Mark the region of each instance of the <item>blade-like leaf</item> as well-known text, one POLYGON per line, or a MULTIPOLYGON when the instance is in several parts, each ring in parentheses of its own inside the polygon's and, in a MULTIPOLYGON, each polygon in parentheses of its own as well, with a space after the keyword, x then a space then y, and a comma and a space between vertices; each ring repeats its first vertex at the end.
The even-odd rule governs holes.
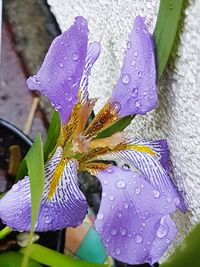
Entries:
MULTIPOLYGON (((157 79, 159 80, 166 66, 176 35, 181 15, 181 11, 183 6, 183 0, 160 0, 159 12, 153 36, 154 38, 155 49, 157 65, 157 79)), ((98 134, 98 138, 108 137, 115 133, 124 129, 130 124, 134 116, 128 116, 121 119, 113 125, 107 129, 98 134)))
MULTIPOLYGON (((74 259, 71 257, 67 256, 55 251, 40 245, 36 244, 32 244, 31 246, 30 244, 30 251, 29 249, 30 255, 30 257, 35 260, 42 264, 44 264, 53 267, 62 267, 66 266, 75 267, 108 267, 108 265, 98 264, 91 263, 79 260, 74 259)), ((20 252, 23 253, 25 252, 25 249, 21 249, 20 252)))
POLYGON ((31 220, 31 228, 33 232, 37 219, 44 188, 44 163, 43 148, 42 143, 41 136, 42 135, 38 134, 31 149, 30 149, 25 158, 26 164, 27 164, 28 172, 30 179, 31 200, 32 209, 31 220))
POLYGON ((200 253, 199 255, 200 247, 200 224, 199 224, 191 231, 180 246, 176 249, 174 253, 167 261, 160 265, 160 267, 199 267, 200 265, 200 253))
MULTIPOLYGON (((1 253, 0 256, 0 266, 3 267, 20 267, 21 265, 22 260, 23 256, 21 253, 12 251, 8 251, 10 252, 1 253)), ((40 264, 35 261, 31 259, 29 263, 29 267, 43 267, 40 264)))
POLYGON ((56 142, 58 138, 60 130, 60 120, 58 112, 55 111, 52 116, 49 127, 46 139, 44 146, 44 161, 46 162, 47 158, 48 160, 48 155, 51 153, 54 148, 56 144, 56 142))

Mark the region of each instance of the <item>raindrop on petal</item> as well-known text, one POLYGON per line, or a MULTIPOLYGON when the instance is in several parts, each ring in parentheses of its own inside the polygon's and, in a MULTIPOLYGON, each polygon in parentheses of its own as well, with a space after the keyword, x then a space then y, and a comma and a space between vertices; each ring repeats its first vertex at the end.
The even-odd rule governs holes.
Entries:
POLYGON ((110 233, 111 233, 112 236, 115 236, 117 232, 117 230, 116 229, 112 229, 110 233))
POLYGON ((112 195, 110 195, 109 198, 112 202, 114 200, 114 196, 112 195))
POLYGON ((141 193, 141 189, 136 187, 135 190, 135 194, 138 195, 141 193))
POLYGON ((169 230, 167 225, 163 223, 165 222, 161 220, 160 226, 159 227, 156 233, 156 236, 161 239, 165 237, 167 235, 168 231, 169 230))
POLYGON ((135 98, 136 96, 137 98, 138 92, 137 88, 133 88, 131 91, 131 96, 135 98))
POLYGON ((138 51, 135 51, 134 54, 135 57, 139 56, 138 55, 138 51))
POLYGON ((157 190, 153 190, 153 194, 155 198, 159 198, 160 194, 161 193, 157 190))
POLYGON ((141 101, 139 100, 135 102, 136 107, 138 107, 138 109, 141 105, 141 101))
POLYGON ((114 169, 114 168, 110 166, 110 167, 107 168, 107 172, 109 173, 113 173, 114 169))
POLYGON ((141 235, 137 234, 135 238, 135 242, 137 243, 141 243, 143 239, 141 235))
POLYGON ((19 191, 20 188, 19 184, 15 184, 12 186, 12 190, 15 192, 19 191))
POLYGON ((132 59, 131 64, 133 67, 136 63, 136 61, 134 60, 133 61, 132 59))
POLYGON ((126 185, 125 181, 123 179, 119 179, 116 183, 116 187, 119 188, 124 188, 126 185))
POLYGON ((131 78, 129 74, 127 73, 122 76, 122 81, 124 84, 128 84, 130 82, 131 78))
POLYGON ((127 48, 130 49, 131 47, 131 42, 129 40, 127 43, 127 48))
POLYGON ((121 252, 119 248, 116 248, 115 250, 115 254, 118 255, 120 255, 121 252))
POLYGON ((121 108, 121 104, 118 102, 114 102, 113 101, 112 106, 115 112, 119 112, 121 108))
POLYGON ((120 228, 120 234, 123 236, 125 236, 127 232, 125 228, 120 228))
POLYGON ((79 57, 78 54, 79 53, 73 53, 72 58, 74 61, 77 61, 79 57))
POLYGON ((61 61, 59 64, 60 69, 61 68, 65 67, 64 66, 64 65, 61 61))
POLYGON ((124 208, 127 209, 128 209, 129 205, 128 202, 124 201, 123 205, 124 203, 124 208))
POLYGON ((103 213, 98 213, 97 215, 97 219, 100 220, 102 220, 104 217, 103 213))
POLYGON ((142 76, 142 72, 140 70, 138 73, 138 77, 141 78, 142 76))
POLYGON ((51 222, 52 221, 52 217, 48 215, 46 215, 45 218, 45 223, 47 223, 47 224, 51 222))

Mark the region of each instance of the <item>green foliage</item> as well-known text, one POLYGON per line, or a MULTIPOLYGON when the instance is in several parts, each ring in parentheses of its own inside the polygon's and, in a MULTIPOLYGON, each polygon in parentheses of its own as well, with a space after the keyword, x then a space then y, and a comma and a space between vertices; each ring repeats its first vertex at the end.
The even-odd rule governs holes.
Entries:
MULTIPOLYGON (((0 256, 0 266, 3 267, 20 267, 21 265, 22 260, 23 256, 21 253, 12 251, 8 251, 10 252, 1 253, 0 256)), ((43 267, 40 264, 35 261, 31 259, 29 263, 28 267, 43 267)))
POLYGON ((200 253, 199 255, 200 247, 200 224, 193 229, 185 239, 181 245, 175 250, 175 252, 167 261, 160 265, 160 267, 199 267, 200 265, 200 253))
MULTIPOLYGON (((64 255, 60 253, 40 245, 36 244, 31 244, 30 247, 29 251, 30 253, 30 257, 35 260, 42 264, 44 264, 53 267, 62 267, 66 266, 75 267, 108 267, 108 265, 98 264, 97 264, 86 262, 79 260, 73 259, 72 257, 64 255)), ((21 251, 19 252, 24 253, 25 251, 25 249, 21 249, 21 251)))
POLYGON ((44 146, 44 160, 46 163, 46 159, 47 161, 49 155, 53 150, 56 144, 56 142, 58 138, 60 130, 60 120, 58 112, 54 111, 54 112, 51 119, 47 135, 46 140, 44 146))

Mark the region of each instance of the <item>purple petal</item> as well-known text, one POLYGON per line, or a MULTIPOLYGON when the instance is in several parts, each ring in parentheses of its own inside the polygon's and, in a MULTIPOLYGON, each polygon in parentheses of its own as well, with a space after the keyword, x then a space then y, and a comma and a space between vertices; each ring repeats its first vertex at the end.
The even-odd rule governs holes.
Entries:
POLYGON ((150 141, 145 141, 141 140, 137 141, 138 146, 139 145, 142 145, 150 148, 157 154, 159 161, 163 167, 168 173, 169 171, 169 150, 168 146, 167 141, 163 139, 164 140, 150 141))
MULTIPOLYGON (((130 264, 135 264, 148 262, 152 263, 159 259, 160 255, 156 258, 153 254, 152 250, 154 246, 154 241, 160 238, 162 242, 166 244, 166 240, 167 232, 172 230, 167 228, 165 233, 160 234, 159 230, 161 226, 161 218, 175 211, 175 206, 173 202, 168 203, 165 195, 157 190, 142 177, 139 173, 135 173, 126 169, 121 169, 118 167, 113 166, 108 168, 107 171, 101 172, 98 176, 102 186, 102 197, 100 207, 95 224, 96 229, 100 234, 103 242, 109 254, 118 260, 130 264), (152 262, 151 257, 155 260, 152 262)), ((171 236, 170 243, 173 241, 174 237, 171 236)), ((157 244, 160 246, 163 244, 157 244)))
POLYGON ((30 90, 37 90, 47 97, 52 104, 55 108, 59 112, 61 120, 64 123, 68 121, 73 108, 78 99, 77 95, 84 69, 87 50, 88 35, 88 31, 87 22, 83 17, 76 17, 74 24, 70 28, 55 39, 51 45, 42 65, 40 69, 36 75, 31 77, 27 80, 27 85, 30 90))
MULTIPOLYGON (((61 176, 57 187, 53 196, 49 201, 48 194, 50 187, 50 183, 55 170, 61 159, 62 155, 62 149, 58 148, 57 152, 45 166, 45 187, 40 209, 39 215, 35 230, 40 231, 58 230, 69 226, 74 227, 78 226, 82 221, 86 215, 88 206, 85 198, 78 186, 77 177, 77 166, 76 162, 72 160, 67 163, 61 176)), ((29 177, 26 177, 14 185, 11 189, 0 201, 0 216, 6 225, 14 230, 29 231, 31 227, 31 201, 29 177)))
POLYGON ((161 192, 165 194, 168 200, 168 202, 174 201, 174 202, 179 209, 184 212, 187 210, 184 202, 182 198, 177 189, 170 178, 167 172, 160 163, 158 159, 154 156, 147 154, 149 153, 144 153, 132 150, 123 150, 125 151, 116 152, 115 154, 124 160, 129 164, 133 166, 138 171, 139 171, 150 184, 161 192))
POLYGON ((101 47, 99 43, 97 42, 92 42, 88 47, 86 60, 85 67, 83 74, 83 75, 80 87, 82 88, 80 89, 82 101, 85 102, 89 100, 88 87, 88 79, 93 65, 98 58, 100 54, 101 50, 101 47))
POLYGON ((122 69, 121 74, 110 100, 111 103, 120 106, 118 113, 120 117, 136 114, 145 114, 149 111, 156 108, 158 104, 157 101, 156 73, 155 64, 154 49, 152 39, 150 34, 147 29, 143 19, 139 15, 135 20, 133 29, 131 33, 129 41, 127 44, 127 48, 122 69))

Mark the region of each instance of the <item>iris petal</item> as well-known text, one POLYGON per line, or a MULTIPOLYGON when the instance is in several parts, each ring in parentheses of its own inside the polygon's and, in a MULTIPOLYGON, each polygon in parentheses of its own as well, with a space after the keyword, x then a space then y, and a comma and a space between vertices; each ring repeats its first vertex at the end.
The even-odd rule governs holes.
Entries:
POLYGON ((30 90, 37 90, 46 96, 58 112, 63 123, 65 123, 68 121, 73 108, 78 99, 77 95, 84 69, 87 50, 88 35, 88 31, 87 22, 83 17, 76 17, 74 24, 70 28, 55 39, 52 43, 41 67, 37 74, 27 80, 27 84, 30 90))
MULTIPOLYGON (((78 226, 82 221, 86 215, 88 206, 85 198, 78 186, 77 177, 77 163, 73 160, 68 161, 64 168, 54 192, 54 193, 50 200, 48 197, 54 173, 58 165, 62 159, 62 149, 58 148, 55 154, 45 166, 45 187, 35 231, 41 231, 58 230, 69 226, 74 227, 78 226)), ((0 216, 6 225, 15 230, 26 231, 30 231, 31 219, 31 201, 29 177, 25 177, 23 180, 19 181, 11 189, 0 201, 0 216)))
POLYGON ((94 42, 90 44, 89 43, 88 47, 86 59, 85 68, 83 73, 83 77, 82 78, 80 88, 81 86, 81 91, 80 89, 82 101, 83 103, 89 100, 88 87, 88 79, 93 65, 98 58, 100 54, 101 48, 99 43, 98 42, 94 42))
POLYGON ((186 212, 186 207, 181 195, 179 193, 177 189, 170 178, 167 172, 160 163, 158 159, 154 156, 147 154, 149 153, 144 153, 132 150, 125 150, 118 152, 114 153, 114 154, 122 159, 139 171, 145 178, 149 183, 161 192, 163 192, 166 196, 168 200, 168 202, 174 201, 176 205, 181 211, 186 212))
MULTIPOLYGON (((167 236, 167 231, 161 235, 160 230, 162 218, 176 211, 174 202, 168 203, 164 194, 161 193, 145 180, 143 176, 138 173, 135 173, 126 169, 122 169, 118 167, 113 166, 106 169, 108 171, 100 172, 98 176, 102 186, 102 198, 99 211, 95 223, 95 227, 100 234, 103 242, 109 254, 118 260, 124 262, 131 264, 143 263, 148 262, 152 263, 158 260, 160 255, 157 258, 154 254, 154 242, 159 236, 163 243, 170 241, 168 244, 172 242, 175 236, 173 235, 167 236)), ((167 248, 165 245, 162 252, 167 248)), ((168 224, 169 229, 172 225, 168 224)), ((158 246, 163 245, 158 243, 158 246)), ((167 229, 169 231, 173 230, 167 229)))
POLYGON ((129 41, 127 44, 127 48, 122 69, 121 74, 114 91, 109 101, 116 106, 118 106, 118 113, 120 117, 136 114, 145 114, 149 111, 156 108, 158 103, 157 102, 156 74, 156 73, 153 42, 150 34, 144 23, 144 20, 139 15, 135 20, 133 29, 131 33, 129 41))

